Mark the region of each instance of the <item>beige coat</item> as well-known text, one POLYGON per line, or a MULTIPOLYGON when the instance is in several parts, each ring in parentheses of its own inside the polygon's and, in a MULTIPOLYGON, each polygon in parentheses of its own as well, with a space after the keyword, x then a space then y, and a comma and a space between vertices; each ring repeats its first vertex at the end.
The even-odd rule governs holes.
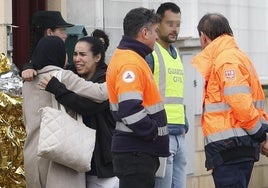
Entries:
MULTIPOLYGON (((23 111, 24 123, 27 135, 24 147, 24 161, 25 173, 27 188, 86 188, 85 173, 79 173, 69 168, 37 156, 37 148, 39 136, 40 122, 41 121, 39 109, 43 107, 52 105, 52 94, 46 91, 39 89, 38 85, 40 78, 46 75, 51 74, 55 71, 61 69, 54 66, 47 66, 38 71, 38 75, 32 82, 24 82, 22 89, 23 103, 23 111)), ((87 97, 97 102, 101 102, 108 99, 106 84, 98 84, 86 81, 70 71, 64 70, 63 69, 62 74, 61 82, 65 84, 68 89, 73 91, 82 96, 87 97)))

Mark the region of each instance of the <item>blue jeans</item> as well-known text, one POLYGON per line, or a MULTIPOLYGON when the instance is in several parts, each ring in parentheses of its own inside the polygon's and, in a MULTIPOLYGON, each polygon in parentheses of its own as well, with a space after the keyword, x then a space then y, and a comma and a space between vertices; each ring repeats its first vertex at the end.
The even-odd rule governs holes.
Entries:
POLYGON ((241 162, 229 164, 223 164, 219 166, 214 169, 212 174, 216 188, 247 188, 249 183, 254 163, 253 161, 244 161, 246 162, 241 162))
POLYGON ((183 134, 181 135, 176 135, 178 136, 173 135, 169 135, 170 143, 170 151, 171 155, 168 157, 167 162, 165 174, 165 178, 156 178, 155 187, 156 188, 186 188, 186 154, 185 139, 185 135, 183 134))

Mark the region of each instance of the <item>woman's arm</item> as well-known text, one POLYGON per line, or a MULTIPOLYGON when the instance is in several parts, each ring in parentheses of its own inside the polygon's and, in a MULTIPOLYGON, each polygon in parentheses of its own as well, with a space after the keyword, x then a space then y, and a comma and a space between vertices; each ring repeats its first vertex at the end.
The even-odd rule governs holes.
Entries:
POLYGON ((82 78, 75 74, 71 71, 67 70, 62 70, 61 81, 63 83, 64 83, 67 89, 72 91, 81 96, 84 97, 88 98, 93 101, 96 102, 100 103, 106 100, 108 100, 108 93, 106 83, 94 83, 90 81, 86 81, 82 78))
POLYGON ((85 115, 90 116, 98 113, 106 109, 109 109, 109 104, 108 100, 105 101, 101 103, 98 103, 94 102, 87 98, 80 96, 72 91, 68 90, 64 84, 60 82, 57 78, 53 77, 47 82, 47 85, 45 86, 45 90, 50 92, 54 94, 57 101, 63 105, 69 108, 82 115, 85 115))

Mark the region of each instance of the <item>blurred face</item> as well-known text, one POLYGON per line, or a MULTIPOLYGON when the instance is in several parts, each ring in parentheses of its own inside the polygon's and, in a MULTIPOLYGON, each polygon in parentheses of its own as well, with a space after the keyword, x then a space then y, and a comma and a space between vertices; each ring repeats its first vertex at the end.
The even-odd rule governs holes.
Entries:
POLYGON ((158 31, 158 36, 161 43, 162 40, 162 43, 169 43, 167 44, 173 43, 176 41, 179 33, 181 21, 181 14, 179 13, 175 13, 169 10, 167 10, 164 15, 160 23, 158 31))
POLYGON ((96 70, 97 65, 100 60, 101 56, 100 54, 94 56, 91 50, 91 45, 88 43, 83 41, 79 41, 75 46, 74 52, 73 55, 73 61, 77 71, 80 76, 87 80, 91 78, 95 72, 96 70))
POLYGON ((148 29, 146 28, 145 27, 146 31, 146 36, 147 42, 146 40, 146 45, 152 49, 154 48, 154 46, 155 42, 158 37, 157 32, 158 24, 154 24, 156 25, 153 25, 149 28, 148 29))
POLYGON ((66 37, 67 39, 66 29, 64 28, 57 28, 54 30, 48 29, 47 31, 47 35, 52 35, 60 37, 65 43, 66 37))

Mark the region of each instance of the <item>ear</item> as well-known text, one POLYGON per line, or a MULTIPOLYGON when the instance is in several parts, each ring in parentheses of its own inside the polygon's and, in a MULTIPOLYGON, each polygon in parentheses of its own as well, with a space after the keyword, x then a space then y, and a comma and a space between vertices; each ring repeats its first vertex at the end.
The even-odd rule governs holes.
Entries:
POLYGON ((99 63, 99 62, 101 58, 101 54, 100 53, 95 56, 94 57, 95 62, 98 63, 99 63))
POLYGON ((206 34, 201 31, 200 39, 203 43, 204 44, 206 45, 210 43, 211 41, 211 40, 206 34))
POLYGON ((206 34, 204 34, 201 30, 200 34, 201 32, 200 37, 200 39, 203 41, 207 40, 206 39, 206 34))
POLYGON ((145 27, 141 28, 141 29, 138 33, 136 39, 137 40, 141 42, 146 44, 150 36, 149 33, 150 31, 146 28, 145 27))
POLYGON ((144 27, 144 28, 141 29, 140 34, 142 38, 147 39, 148 39, 148 29, 144 27))
POLYGON ((45 35, 48 36, 52 35, 53 31, 49 28, 45 30, 45 35))

